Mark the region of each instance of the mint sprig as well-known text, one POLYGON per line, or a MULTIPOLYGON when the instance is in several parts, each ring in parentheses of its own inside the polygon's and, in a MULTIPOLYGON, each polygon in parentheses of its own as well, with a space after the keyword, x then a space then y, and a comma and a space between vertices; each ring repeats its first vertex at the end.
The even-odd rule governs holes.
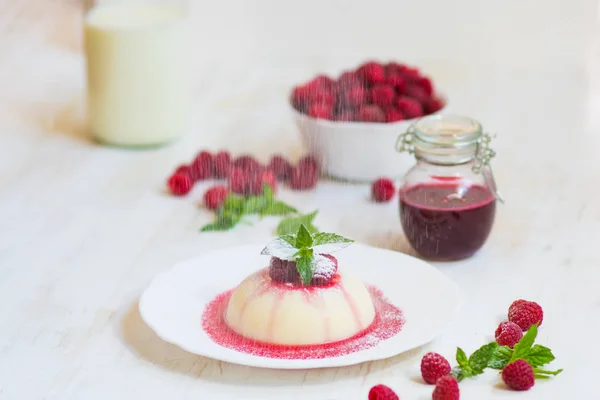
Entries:
POLYGON ((294 216, 290 216, 282 220, 279 224, 276 230, 276 235, 295 234, 301 225, 304 225, 307 230, 311 233, 316 233, 319 231, 317 227, 312 224, 319 210, 316 210, 311 213, 303 215, 294 216))
POLYGON ((477 350, 468 358, 465 353, 461 348, 457 348, 456 358, 458 365, 450 373, 459 381, 465 378, 482 374, 490 361, 495 351, 498 346, 496 342, 492 342, 481 347, 477 350))
POLYGON ((263 190, 261 195, 253 195, 245 197, 229 194, 225 199, 222 206, 216 211, 216 220, 200 228, 200 232, 221 231, 231 230, 241 222, 248 221, 244 218, 253 215, 259 215, 260 217, 271 216, 283 216, 299 213, 294 207, 274 198, 272 188, 268 185, 263 185, 263 190))

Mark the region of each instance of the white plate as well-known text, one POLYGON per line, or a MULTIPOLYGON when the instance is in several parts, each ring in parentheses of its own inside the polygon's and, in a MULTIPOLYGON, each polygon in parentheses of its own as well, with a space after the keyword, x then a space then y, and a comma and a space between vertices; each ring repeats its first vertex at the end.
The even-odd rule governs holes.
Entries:
POLYGON ((336 254, 341 269, 352 269, 365 283, 377 286, 391 302, 402 310, 406 321, 401 331, 396 336, 381 342, 377 346, 358 352, 333 358, 296 360, 268 358, 246 354, 217 345, 203 332, 201 319, 205 306, 218 294, 234 287, 245 277, 268 263, 268 257, 259 254, 264 246, 243 246, 221 250, 177 264, 171 269, 155 277, 141 297, 139 305, 141 316, 160 338, 189 352, 219 360, 249 366, 283 369, 300 369, 347 366, 363 362, 388 358, 424 344, 434 339, 455 316, 462 301, 457 286, 448 278, 434 267, 420 260, 404 254, 356 243, 336 254))

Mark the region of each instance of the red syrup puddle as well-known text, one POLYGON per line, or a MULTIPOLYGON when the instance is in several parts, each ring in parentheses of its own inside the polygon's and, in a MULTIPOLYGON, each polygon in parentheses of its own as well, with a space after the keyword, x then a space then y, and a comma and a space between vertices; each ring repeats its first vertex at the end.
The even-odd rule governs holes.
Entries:
POLYGON ((202 326, 207 335, 218 345, 240 352, 261 357, 293 360, 298 359, 320 359, 336 357, 372 348, 382 341, 391 338, 400 332, 405 322, 402 311, 388 301, 380 290, 373 286, 369 286, 368 290, 371 295, 376 312, 375 319, 369 327, 352 337, 341 341, 319 345, 293 346, 276 345, 257 341, 243 337, 229 328, 223 319, 232 290, 220 294, 207 305, 202 316, 202 326))

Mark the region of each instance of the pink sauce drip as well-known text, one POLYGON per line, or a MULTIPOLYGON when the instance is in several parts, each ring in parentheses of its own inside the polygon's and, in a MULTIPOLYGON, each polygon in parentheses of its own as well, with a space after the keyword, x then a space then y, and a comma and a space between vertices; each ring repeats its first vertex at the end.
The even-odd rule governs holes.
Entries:
POLYGON ((356 329, 360 329, 362 325, 361 323, 360 314, 354 300, 348 293, 344 287, 341 287, 342 294, 343 294, 346 301, 351 310, 356 324, 356 329))
POLYGON ((369 327, 350 338, 341 341, 319 345, 297 346, 290 346, 276 345, 257 341, 243 337, 229 328, 224 320, 224 315, 232 290, 220 294, 207 305, 202 316, 203 329, 212 340, 219 345, 237 351, 261 357, 284 359, 321 359, 341 356, 371 348, 380 342, 396 335, 400 332, 405 321, 401 310, 389 302, 380 290, 372 286, 368 288, 374 304, 376 312, 375 320, 369 327))

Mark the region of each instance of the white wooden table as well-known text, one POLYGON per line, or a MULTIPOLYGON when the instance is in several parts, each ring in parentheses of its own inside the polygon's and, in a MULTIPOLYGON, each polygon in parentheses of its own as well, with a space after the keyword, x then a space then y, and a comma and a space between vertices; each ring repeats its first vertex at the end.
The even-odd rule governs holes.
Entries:
MULTIPOLYGON (((0 20, 0 400, 195 399, 365 399, 370 386, 382 382, 396 389, 402 399, 430 399, 432 387, 420 384, 418 366, 422 354, 430 349, 451 357, 458 345, 469 351, 492 339, 493 331, 513 298, 537 299, 546 311, 538 341, 552 348, 564 373, 518 396, 524 399, 598 399, 597 364, 600 329, 600 256, 598 251, 600 180, 600 52, 596 1, 505 1, 413 2, 332 2, 305 1, 299 4, 266 0, 252 4, 243 1, 194 3, 197 26, 197 58, 196 109, 190 134, 172 146, 152 151, 131 151, 99 147, 86 139, 81 112, 83 74, 78 35, 79 12, 76 1, 2 0, 0 20), (211 218, 197 206, 206 185, 199 185, 187 198, 176 199, 164 194, 164 180, 173 167, 203 148, 253 153, 264 160, 275 151, 296 158, 303 152, 285 102, 286 91, 293 84, 321 71, 335 73, 369 56, 402 59, 421 64, 450 94, 455 110, 479 118, 490 131, 497 133, 495 170, 506 204, 500 207, 494 231, 487 245, 474 259, 438 267, 462 287, 469 304, 443 335, 427 346, 387 360, 339 369, 303 371, 277 371, 248 368, 197 357, 159 340, 141 321, 135 303, 151 278, 178 261, 218 248, 269 238, 278 220, 270 220, 225 234, 200 234, 197 229, 211 218)), ((395 204, 377 205, 367 202, 368 187, 324 182, 312 193, 282 192, 282 198, 306 211, 320 208, 319 226, 376 246, 405 250, 395 204)), ((460 385, 464 399, 516 398, 517 394, 506 391, 493 371, 460 385)))

